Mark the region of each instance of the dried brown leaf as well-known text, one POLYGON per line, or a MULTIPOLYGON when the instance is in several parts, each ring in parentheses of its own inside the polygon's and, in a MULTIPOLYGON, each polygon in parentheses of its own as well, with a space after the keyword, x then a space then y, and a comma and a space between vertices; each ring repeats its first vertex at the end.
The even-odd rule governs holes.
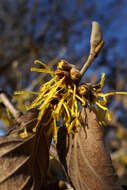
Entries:
POLYGON ((78 131, 75 135, 69 134, 71 135, 67 135, 66 130, 61 128, 59 131, 58 140, 58 144, 57 146, 59 157, 65 168, 72 184, 76 190, 120 190, 121 188, 118 182, 118 178, 115 172, 111 161, 110 156, 105 146, 103 137, 103 133, 102 129, 98 124, 96 118, 96 116, 93 111, 90 111, 90 109, 86 109, 86 111, 83 110, 81 118, 82 122, 82 126, 78 129, 78 131))
POLYGON ((49 159, 49 152, 46 139, 41 127, 39 128, 37 133, 33 133, 31 129, 33 128, 36 122, 37 114, 38 114, 36 110, 30 112, 25 116, 21 118, 21 124, 18 126, 17 124, 10 132, 7 136, 0 138, 0 189, 3 190, 35 190, 39 190, 40 187, 43 182, 44 184, 45 177, 47 172, 49 159), (20 130, 24 128, 24 125, 29 131, 29 135, 28 137, 23 139, 19 137, 18 133, 19 131, 20 130))

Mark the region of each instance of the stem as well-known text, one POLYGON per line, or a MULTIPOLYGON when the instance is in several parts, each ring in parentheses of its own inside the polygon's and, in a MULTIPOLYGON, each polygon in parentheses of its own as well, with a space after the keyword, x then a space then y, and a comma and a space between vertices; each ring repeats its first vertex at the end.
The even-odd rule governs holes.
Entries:
POLYGON ((97 56, 101 50, 104 44, 104 43, 103 39, 98 45, 93 52, 90 53, 88 58, 86 62, 82 68, 80 72, 81 76, 82 77, 89 67, 90 67, 94 60, 97 56))
POLYGON ((18 122, 19 122, 19 118, 21 115, 21 113, 17 110, 15 108, 12 104, 7 97, 5 93, 0 93, 0 98, 2 102, 5 106, 5 107, 9 108, 8 109, 16 120, 18 122))
POLYGON ((97 56, 101 50, 104 44, 104 42, 102 38, 102 32, 100 27, 98 23, 96 22, 92 22, 92 29, 90 43, 91 46, 89 55, 87 60, 80 72, 81 76, 81 78, 93 62, 94 60, 97 56))
POLYGON ((86 62, 82 68, 80 72, 81 76, 85 75, 84 74, 90 66, 94 60, 96 58, 90 54, 86 62))

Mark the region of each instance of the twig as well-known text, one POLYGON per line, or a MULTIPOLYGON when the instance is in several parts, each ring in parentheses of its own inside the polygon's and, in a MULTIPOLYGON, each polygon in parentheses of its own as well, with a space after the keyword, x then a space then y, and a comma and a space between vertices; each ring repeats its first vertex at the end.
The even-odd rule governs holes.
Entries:
POLYGON ((3 93, 0 93, 0 99, 5 106, 6 107, 7 107, 10 112, 13 116, 18 123, 19 121, 19 119, 21 115, 21 113, 17 110, 15 108, 12 104, 7 97, 5 93, 1 92, 3 93))
POLYGON ((92 63, 97 56, 101 50, 104 44, 104 42, 102 38, 102 32, 100 27, 98 23, 96 22, 92 22, 92 29, 90 43, 91 47, 90 49, 90 53, 86 62, 80 72, 81 76, 85 75, 84 74, 92 63))

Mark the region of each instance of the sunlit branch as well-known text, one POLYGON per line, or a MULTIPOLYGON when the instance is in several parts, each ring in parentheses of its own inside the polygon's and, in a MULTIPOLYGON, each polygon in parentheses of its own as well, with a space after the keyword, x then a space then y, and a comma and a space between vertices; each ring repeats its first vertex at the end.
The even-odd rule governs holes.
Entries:
POLYGON ((19 121, 19 117, 20 119, 21 114, 12 104, 7 97, 5 93, 1 92, 3 93, 0 93, 0 99, 4 105, 10 112, 16 120, 18 123, 19 121))

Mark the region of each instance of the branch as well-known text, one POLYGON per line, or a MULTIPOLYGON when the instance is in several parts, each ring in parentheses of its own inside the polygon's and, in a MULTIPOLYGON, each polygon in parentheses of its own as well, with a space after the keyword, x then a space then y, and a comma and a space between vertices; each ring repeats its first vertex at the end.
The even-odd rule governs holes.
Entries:
POLYGON ((104 42, 102 36, 102 32, 100 27, 98 23, 96 22, 92 22, 92 29, 90 41, 91 48, 90 49, 90 53, 86 62, 80 72, 81 76, 81 78, 90 66, 101 50, 104 44, 104 42))
POLYGON ((5 93, 1 92, 3 93, 0 93, 0 99, 5 106, 10 112, 13 116, 18 123, 19 121, 19 119, 21 115, 21 113, 17 110, 15 108, 12 104, 7 97, 5 93))

